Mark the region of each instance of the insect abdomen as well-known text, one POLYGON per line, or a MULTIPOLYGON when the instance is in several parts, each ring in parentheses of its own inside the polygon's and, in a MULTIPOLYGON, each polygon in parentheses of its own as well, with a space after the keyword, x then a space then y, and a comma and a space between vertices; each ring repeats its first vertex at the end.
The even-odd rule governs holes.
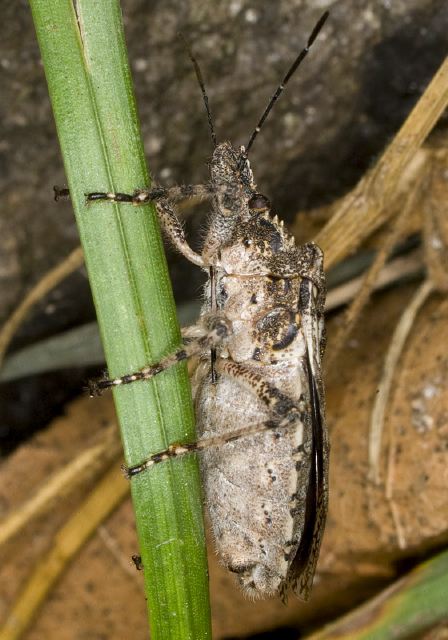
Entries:
MULTIPOLYGON (((218 448, 204 451, 201 461, 204 483, 204 491, 217 550, 225 566, 238 575, 241 586, 253 597, 265 597, 277 593, 288 580, 288 572, 299 543, 304 522, 310 459, 305 453, 309 449, 311 435, 309 425, 298 421, 288 429, 273 430, 246 437, 218 448)), ((237 428, 272 419, 272 414, 235 379, 223 374, 214 385, 206 375, 196 394, 196 409, 201 436, 222 435, 237 428)), ((282 372, 276 366, 271 379, 277 387, 288 392, 295 388, 294 396, 298 399, 305 383, 298 368, 284 367, 282 372)))

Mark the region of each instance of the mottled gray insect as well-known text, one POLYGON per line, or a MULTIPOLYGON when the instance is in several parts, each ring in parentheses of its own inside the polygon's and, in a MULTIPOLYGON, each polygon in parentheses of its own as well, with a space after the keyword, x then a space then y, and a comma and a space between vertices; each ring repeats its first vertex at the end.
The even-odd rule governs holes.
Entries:
POLYGON ((211 179, 207 185, 137 190, 134 194, 97 192, 87 195, 89 201, 127 202, 137 206, 154 201, 163 228, 175 247, 189 260, 209 272, 203 309, 197 324, 183 331, 183 348, 162 361, 117 379, 99 381, 91 386, 93 395, 105 388, 147 379, 191 355, 200 357, 192 382, 199 440, 192 444, 177 444, 126 470, 129 478, 166 459, 202 450, 201 465, 205 497, 216 546, 221 562, 236 575, 245 593, 256 598, 285 594, 290 586, 304 600, 309 597, 326 519, 328 496, 328 466, 329 446, 325 422, 321 359, 323 351, 323 314, 325 291, 322 251, 312 242, 299 247, 272 213, 268 199, 257 191, 247 153, 275 101, 311 46, 328 15, 324 14, 311 34, 306 48, 301 52, 270 101, 246 148, 235 149, 228 141, 217 145, 201 73, 193 60, 204 97, 215 147, 210 164, 211 179), (211 199, 212 211, 207 235, 200 255, 190 248, 174 210, 176 202, 191 195, 211 199))

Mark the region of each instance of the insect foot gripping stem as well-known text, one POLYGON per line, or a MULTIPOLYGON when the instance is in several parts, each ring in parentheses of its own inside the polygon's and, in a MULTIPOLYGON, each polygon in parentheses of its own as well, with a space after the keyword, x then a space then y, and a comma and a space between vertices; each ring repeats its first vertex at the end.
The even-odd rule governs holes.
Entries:
POLYGON ((69 199, 70 197, 70 192, 68 188, 61 188, 55 185, 56 186, 53 186, 54 197, 54 201, 58 202, 60 200, 65 199, 69 199))

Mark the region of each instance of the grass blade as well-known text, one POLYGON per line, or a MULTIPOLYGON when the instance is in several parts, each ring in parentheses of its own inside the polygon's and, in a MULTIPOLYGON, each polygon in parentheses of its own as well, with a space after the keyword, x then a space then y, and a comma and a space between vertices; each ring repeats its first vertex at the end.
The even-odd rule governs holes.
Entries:
MULTIPOLYGON (((128 373, 171 352, 179 343, 179 333, 163 250, 155 214, 151 207, 136 208, 99 203, 86 207, 85 192, 114 190, 128 192, 149 184, 125 47, 119 3, 114 0, 99 3, 88 0, 30 0, 73 203, 82 243, 109 371, 112 376, 128 373)), ((210 638, 205 552, 198 468, 193 457, 160 465, 136 477, 131 484, 145 577, 145 588, 149 606, 152 638, 210 638)), ((194 440, 193 417, 188 379, 185 367, 179 364, 174 370, 163 373, 152 382, 143 382, 116 389, 114 393, 127 464, 136 464, 150 454, 165 448, 169 442, 194 440)))
POLYGON ((448 585, 448 551, 444 551, 418 566, 409 573, 373 598, 317 632, 307 636, 306 640, 332 640, 336 638, 340 640, 404 640, 410 638, 421 638, 425 632, 448 619, 447 601, 448 585))

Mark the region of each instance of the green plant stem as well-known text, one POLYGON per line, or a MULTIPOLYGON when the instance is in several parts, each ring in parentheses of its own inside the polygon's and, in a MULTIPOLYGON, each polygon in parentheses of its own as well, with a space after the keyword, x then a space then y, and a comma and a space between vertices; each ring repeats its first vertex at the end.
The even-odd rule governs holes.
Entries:
POLYGON ((370 600, 319 631, 308 636, 306 640, 331 640, 337 638, 341 640, 404 640, 408 638, 421 638, 424 632, 448 620, 447 596, 448 592, 448 551, 445 551, 418 566, 407 575, 370 600))
MULTIPOLYGON (((120 8, 118 1, 96 2, 85 0, 30 0, 50 94, 69 187, 79 229, 110 375, 114 377, 132 372, 174 350, 180 339, 164 254, 155 214, 152 208, 97 203, 86 206, 84 194, 93 191, 113 191, 132 192, 136 187, 149 186, 124 40, 120 8)), ((209 638, 210 631, 207 576, 199 477, 196 459, 189 457, 161 464, 133 479, 132 490, 140 548, 144 567, 145 589, 150 611, 151 635, 153 639, 209 638)), ((193 415, 188 378, 184 365, 177 366, 152 380, 116 388, 114 394, 127 464, 136 464, 152 453, 163 450, 170 442, 194 440, 193 415)))

